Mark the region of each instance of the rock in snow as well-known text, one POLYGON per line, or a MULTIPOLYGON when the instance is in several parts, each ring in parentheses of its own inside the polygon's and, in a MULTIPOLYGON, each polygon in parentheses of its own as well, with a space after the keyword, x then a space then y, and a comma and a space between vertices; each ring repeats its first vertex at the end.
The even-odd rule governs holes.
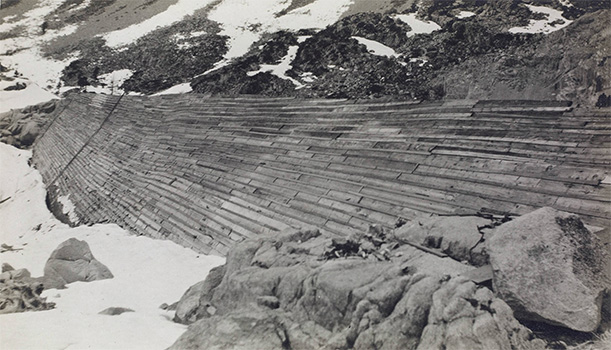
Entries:
POLYGON ((87 282, 97 280, 113 278, 113 275, 107 267, 94 258, 89 246, 85 241, 81 241, 74 238, 71 238, 59 245, 51 255, 44 268, 44 282, 46 288, 62 288, 67 284, 78 281, 83 281, 87 282))
POLYGON ((136 312, 133 310, 128 308, 120 307, 110 307, 98 313, 101 315, 106 315, 113 316, 120 315, 127 312, 136 312))
POLYGON ((609 276, 609 257, 596 236, 585 227, 578 216, 548 208, 542 208, 503 225, 498 228, 487 242, 487 246, 494 275, 493 284, 498 295, 514 309, 516 317, 526 320, 541 321, 554 325, 558 325, 584 332, 596 331, 601 319, 601 305, 604 291, 611 288, 609 276))

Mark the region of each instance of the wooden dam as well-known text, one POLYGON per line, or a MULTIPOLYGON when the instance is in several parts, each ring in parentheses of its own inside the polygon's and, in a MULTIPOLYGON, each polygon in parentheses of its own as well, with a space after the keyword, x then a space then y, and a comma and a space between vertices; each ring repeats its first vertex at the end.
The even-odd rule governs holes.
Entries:
POLYGON ((519 215, 546 205, 581 215, 588 224, 608 228, 611 215, 611 128, 608 111, 573 109, 565 102, 511 101, 450 101, 423 103, 392 101, 307 100, 257 97, 230 99, 204 97, 192 94, 154 97, 110 96, 76 93, 66 98, 35 144, 33 160, 48 187, 56 192, 51 197, 69 194, 81 224, 113 222, 135 233, 172 240, 201 252, 225 255, 234 243, 263 232, 281 231, 291 227, 314 227, 343 236, 375 224, 393 227, 399 218, 410 219, 426 214, 463 215, 480 212, 519 215))

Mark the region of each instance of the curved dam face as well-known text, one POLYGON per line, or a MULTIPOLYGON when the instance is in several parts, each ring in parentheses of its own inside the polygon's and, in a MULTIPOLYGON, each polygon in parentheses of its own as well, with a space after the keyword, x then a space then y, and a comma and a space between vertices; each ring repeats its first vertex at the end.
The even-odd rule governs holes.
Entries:
POLYGON ((546 205, 581 215, 587 223, 599 226, 608 225, 611 212, 609 130, 606 114, 594 111, 572 111, 565 102, 501 101, 454 101, 423 104, 393 101, 302 100, 279 98, 249 98, 227 99, 188 95, 141 97, 76 94, 62 102, 61 111, 35 143, 33 160, 51 191, 52 200, 68 194, 81 224, 114 222, 138 234, 168 239, 202 252, 225 255, 235 243, 260 233, 279 231, 292 227, 314 226, 339 235, 347 235, 356 230, 366 230, 371 223, 393 227, 399 218, 410 219, 426 214, 458 215, 482 212, 520 215, 546 205))

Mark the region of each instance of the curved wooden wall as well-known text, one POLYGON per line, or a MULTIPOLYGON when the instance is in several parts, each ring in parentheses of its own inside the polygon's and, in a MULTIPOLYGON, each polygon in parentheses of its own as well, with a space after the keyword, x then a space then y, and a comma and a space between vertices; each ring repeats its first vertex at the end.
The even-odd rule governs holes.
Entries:
POLYGON ((34 145, 34 162, 48 185, 59 189, 58 194, 70 194, 82 223, 114 222, 138 234, 168 239, 206 253, 224 254, 236 242, 258 233, 282 230, 289 227, 314 226, 343 236, 374 223, 392 227, 399 216, 408 219, 424 214, 465 214, 479 212, 522 214, 544 205, 580 214, 592 225, 608 225, 611 216, 610 193, 611 135, 608 114, 598 111, 572 111, 566 103, 522 101, 455 101, 422 104, 394 101, 301 100, 281 98, 212 98, 189 94, 157 97, 123 97, 83 94, 70 96, 63 104, 64 108, 34 145))

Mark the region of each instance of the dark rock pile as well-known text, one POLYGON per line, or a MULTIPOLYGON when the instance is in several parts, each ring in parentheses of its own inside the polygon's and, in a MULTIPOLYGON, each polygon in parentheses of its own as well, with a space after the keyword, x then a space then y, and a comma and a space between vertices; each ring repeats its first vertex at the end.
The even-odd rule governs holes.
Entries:
POLYGON ((44 288, 43 284, 36 279, 32 278, 28 270, 24 269, 20 269, 16 270, 8 264, 3 264, 0 276, 0 314, 30 311, 37 311, 46 310, 54 308, 55 304, 45 300, 47 299, 40 296, 44 288))
MULTIPOLYGON (((547 209, 508 222, 508 217, 442 217, 417 219, 390 233, 374 226, 366 233, 344 238, 327 236, 316 230, 302 230, 248 240, 238 245, 229 255, 226 264, 212 270, 207 278, 189 289, 177 305, 175 321, 191 325, 171 348, 176 349, 488 349, 544 349, 547 342, 537 338, 513 316, 522 316, 516 306, 516 291, 506 292, 507 288, 521 285, 526 299, 533 299, 537 293, 540 300, 547 299, 546 308, 554 308, 562 296, 551 275, 525 281, 539 272, 536 262, 515 258, 522 253, 527 254, 550 237, 546 234, 539 235, 541 227, 532 227, 523 223, 536 222, 544 226, 559 223, 549 230, 566 237, 561 243, 565 250, 553 250, 569 262, 558 266, 543 252, 533 255, 547 271, 565 269, 578 265, 580 274, 591 277, 585 284, 597 286, 592 299, 580 301, 576 308, 584 310, 586 304, 593 306, 582 311, 590 317, 587 332, 596 329, 601 321, 600 292, 610 288, 609 281, 600 268, 608 258, 596 236, 586 229, 577 217, 547 209), (475 283, 486 279, 473 278, 480 269, 490 270, 494 289, 475 283), (591 265, 586 261, 583 249, 587 250, 602 263, 591 265), (524 263, 530 266, 508 271, 498 264, 507 268, 524 263), (511 257, 512 264, 500 261, 502 256, 511 257), (511 248, 500 241, 518 241, 511 248), (489 262, 493 265, 478 269, 474 266, 489 262), (512 237, 512 231, 532 238, 512 237)), ((539 321, 550 321, 551 317, 543 317, 544 310, 529 309, 540 316, 539 321)), ((577 320, 562 325, 584 331, 577 320)))

